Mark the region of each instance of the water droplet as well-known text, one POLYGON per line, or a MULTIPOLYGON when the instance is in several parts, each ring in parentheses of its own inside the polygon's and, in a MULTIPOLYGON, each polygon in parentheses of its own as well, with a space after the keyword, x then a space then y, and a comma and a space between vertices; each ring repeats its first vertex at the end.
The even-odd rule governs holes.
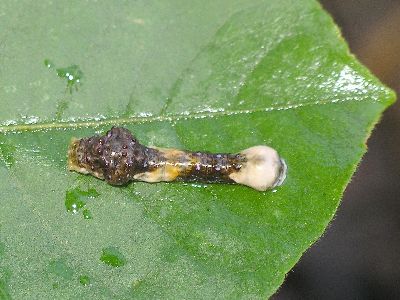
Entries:
MULTIPOLYGON (((80 190, 79 188, 75 188, 66 192, 65 205, 67 211, 72 213, 75 214, 81 209, 85 207, 88 199, 97 197, 100 195, 95 189, 91 188, 86 191, 80 190)), ((84 209, 82 212, 84 218, 87 219, 93 219, 92 214, 88 209, 84 209)))
POLYGON ((126 263, 126 259, 122 253, 118 250, 118 248, 111 246, 102 249, 102 254, 100 258, 101 261, 110 266, 115 267, 120 267, 125 265, 126 263))
POLYGON ((131 286, 133 290, 137 288, 141 285, 142 281, 143 280, 138 279, 134 279, 136 280, 133 280, 131 286))
MULTIPOLYGON (((72 94, 73 89, 75 86, 75 90, 78 90, 78 87, 81 83, 81 81, 84 76, 82 71, 79 66, 74 64, 67 67, 61 68, 56 68, 56 72, 58 77, 67 81, 67 90, 72 94)), ((55 68, 55 64, 48 59, 45 59, 44 63, 47 68, 51 69, 55 68)))
POLYGON ((192 183, 191 186, 197 188, 207 188, 207 184, 197 183, 192 183))
POLYGON ((79 281, 83 286, 87 286, 90 285, 90 277, 86 275, 83 275, 79 276, 79 281))
POLYGON ((39 117, 35 116, 22 116, 22 118, 25 122, 27 124, 34 124, 38 123, 39 119, 39 117))
POLYGON ((54 63, 50 60, 49 59, 45 59, 44 62, 45 66, 48 68, 53 68, 54 67, 54 63))
POLYGON ((14 155, 16 148, 14 145, 10 144, 7 142, 1 140, 1 137, 0 139, 0 167, 3 163, 7 168, 11 168, 14 165, 15 161, 14 155))
POLYGON ((92 213, 87 209, 84 209, 82 213, 85 220, 86 219, 93 219, 92 213))

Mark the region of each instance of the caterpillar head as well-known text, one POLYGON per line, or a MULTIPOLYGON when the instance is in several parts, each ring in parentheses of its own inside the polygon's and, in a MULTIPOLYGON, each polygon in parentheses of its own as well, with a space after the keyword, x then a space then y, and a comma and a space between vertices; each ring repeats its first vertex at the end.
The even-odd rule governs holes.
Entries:
POLYGON ((75 171, 85 174, 90 174, 101 179, 105 179, 109 184, 120 185, 127 183, 131 178, 135 172, 135 165, 139 165, 138 163, 143 157, 143 146, 139 144, 135 137, 125 128, 120 128, 114 127, 103 136, 96 136, 79 139, 73 138, 70 143, 68 153, 68 170, 75 171))

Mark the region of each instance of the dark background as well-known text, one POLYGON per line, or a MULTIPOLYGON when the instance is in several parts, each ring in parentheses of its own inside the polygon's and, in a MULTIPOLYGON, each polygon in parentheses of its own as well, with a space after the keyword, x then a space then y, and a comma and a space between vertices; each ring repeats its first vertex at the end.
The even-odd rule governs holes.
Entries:
MULTIPOLYGON (((307 251, 295 268, 288 274, 285 282, 278 292, 273 296, 273 300, 300 299, 400 299, 400 100, 387 110, 368 141, 369 149, 347 189, 340 207, 335 218, 321 239, 307 251)), ((349 44, 352 52, 379 78, 400 95, 400 0, 323 0, 322 4, 335 20, 349 44)))

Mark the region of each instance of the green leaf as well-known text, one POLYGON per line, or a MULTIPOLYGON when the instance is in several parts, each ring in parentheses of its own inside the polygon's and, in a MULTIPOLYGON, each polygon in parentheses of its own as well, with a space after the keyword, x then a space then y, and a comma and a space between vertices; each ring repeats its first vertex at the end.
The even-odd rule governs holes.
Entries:
POLYGON ((45 299, 82 298, 89 299, 134 298, 265 298, 273 294, 305 250, 319 238, 334 215, 344 189, 366 149, 365 142, 382 111, 394 101, 394 94, 383 86, 351 55, 330 17, 312 0, 285 0, 157 1, 127 1, 112 5, 108 2, 94 1, 7 1, 0 2, 0 105, 0 246, 0 294, 4 297, 45 299), (71 138, 103 133, 113 125, 122 125, 132 130, 143 144, 214 152, 236 152, 254 145, 267 144, 277 149, 289 165, 288 176, 284 185, 273 191, 259 192, 243 186, 218 184, 134 183, 122 188, 113 187, 93 177, 67 172, 66 167, 66 150, 71 138), (82 214, 68 212, 71 199, 80 203, 82 214), (75 80, 83 77, 82 85, 75 80))

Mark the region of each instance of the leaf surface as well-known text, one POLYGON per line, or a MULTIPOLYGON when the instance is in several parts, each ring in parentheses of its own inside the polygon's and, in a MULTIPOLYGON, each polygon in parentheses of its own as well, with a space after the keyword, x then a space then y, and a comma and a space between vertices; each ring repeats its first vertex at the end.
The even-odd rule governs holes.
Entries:
POLYGON ((96 299, 125 298, 264 298, 273 294, 302 254, 322 233, 334 215, 344 189, 366 149, 365 142, 382 111, 394 101, 394 95, 352 57, 331 19, 316 2, 308 0, 238 1, 175 1, 122 1, 112 6, 104 2, 38 1, 1 1, 0 6, 0 105, 0 298, 79 298, 96 299), (122 125, 132 130, 142 144, 217 152, 235 152, 259 144, 271 145, 286 159, 289 169, 285 184, 277 189, 263 193, 238 185, 163 183, 134 183, 122 188, 113 187, 95 178, 66 171, 66 152, 70 137, 82 137, 104 132, 113 125, 122 125))

